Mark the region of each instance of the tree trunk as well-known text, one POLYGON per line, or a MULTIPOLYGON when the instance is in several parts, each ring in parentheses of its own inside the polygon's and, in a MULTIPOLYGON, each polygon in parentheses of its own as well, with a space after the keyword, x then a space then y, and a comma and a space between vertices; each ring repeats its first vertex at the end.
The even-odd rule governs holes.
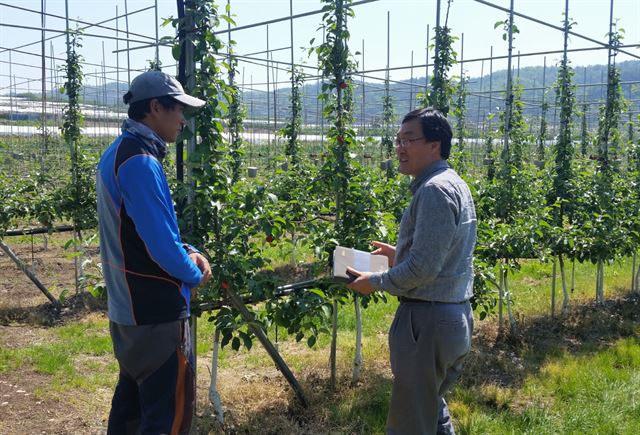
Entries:
POLYGON ((575 289, 575 259, 576 258, 572 259, 572 267, 571 284, 571 294, 573 294, 575 289))
POLYGON ((561 254, 558 257, 560 269, 561 278, 563 294, 562 313, 565 314, 568 307, 569 301, 569 295, 567 289, 565 273, 564 260, 561 254))
POLYGON ((556 260, 555 257, 553 261, 552 278, 552 284, 551 305, 551 314, 552 318, 555 317, 555 310, 556 288, 556 260))
MULTIPOLYGON (((194 385, 197 386, 198 376, 197 335, 197 323, 198 317, 192 315, 189 319, 189 337, 193 359, 193 368, 194 385)), ((194 400, 193 405, 192 412, 193 430, 197 433, 197 426, 198 422, 195 418, 197 414, 197 400, 194 400)))
POLYGON ((355 352, 352 375, 352 384, 355 385, 359 381, 362 364, 362 322, 360 304, 360 298, 358 295, 354 295, 354 300, 356 320, 356 337, 355 352))
POLYGON ((634 292, 638 291, 636 284, 637 278, 636 272, 636 268, 637 252, 633 252, 632 272, 632 276, 631 291, 634 292))
POLYGON ((84 261, 84 246, 82 234, 80 230, 76 227, 73 233, 74 264, 75 270, 75 289, 77 294, 84 289, 83 285, 85 280, 83 267, 84 261))
MULTIPOLYGON (((636 278, 634 287, 636 291, 636 293, 640 293, 640 265, 638 265, 638 267, 636 270, 636 278)), ((634 266, 635 268, 635 265, 634 266)))
POLYGON ((508 286, 508 269, 504 268, 504 276, 503 280, 504 288, 504 292, 507 304, 507 308, 508 316, 510 327, 510 333, 513 335, 516 331, 516 322, 512 310, 512 305, 510 297, 510 294, 508 286))
POLYGON ((337 314, 338 310, 338 305, 337 300, 334 299, 333 302, 332 325, 332 337, 330 355, 330 388, 333 392, 335 390, 336 382, 336 364, 337 342, 337 330, 338 318, 337 314))
POLYGON ((597 266, 596 292, 596 303, 604 303, 604 278, 603 261, 598 259, 597 266))
POLYGON ((212 354, 211 373, 211 379, 209 389, 209 399, 214 409, 214 414, 216 419, 220 424, 224 424, 224 415, 220 396, 217 389, 217 376, 218 360, 220 344, 220 332, 218 328, 215 329, 212 354))
POLYGON ((75 242, 75 237, 74 239, 74 274, 75 290, 76 296, 79 292, 79 270, 77 250, 77 246, 75 242))
POLYGON ((498 314, 499 320, 499 325, 498 332, 501 336, 503 332, 503 303, 504 281, 504 277, 502 268, 502 264, 500 261, 499 276, 500 274, 499 289, 498 314))
POLYGON ((297 262, 296 254, 297 254, 296 250, 297 248, 296 243, 297 245, 297 240, 295 231, 294 229, 291 233, 291 238, 292 248, 290 262, 291 267, 296 268, 297 262))
POLYGON ((603 300, 602 299, 601 292, 602 294, 601 285, 601 273, 600 262, 598 261, 596 265, 597 266, 596 271, 597 275, 596 276, 596 302, 599 303, 603 300))

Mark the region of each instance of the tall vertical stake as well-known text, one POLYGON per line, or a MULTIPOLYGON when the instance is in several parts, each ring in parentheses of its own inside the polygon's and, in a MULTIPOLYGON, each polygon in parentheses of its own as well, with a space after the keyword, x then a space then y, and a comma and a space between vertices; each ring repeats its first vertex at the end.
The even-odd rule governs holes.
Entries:
MULTIPOLYGON (((386 59, 385 82, 385 102, 388 102, 390 97, 390 82, 389 84, 390 76, 389 72, 390 62, 390 11, 387 11, 387 55, 386 59)), ((384 130, 384 136, 388 138, 389 134, 390 127, 388 118, 383 120, 384 130)), ((380 162, 390 157, 385 153, 388 152, 384 147, 383 142, 381 142, 381 151, 380 162)), ((383 117, 386 118, 386 115, 383 117)))
MULTIPOLYGON (((269 25, 266 25, 266 65, 267 87, 267 152, 269 152, 271 147, 271 126, 270 121, 271 117, 270 84, 270 66, 269 55, 270 51, 269 46, 269 25)), ((267 158, 267 162, 270 160, 267 158)))
MULTIPOLYGON (((461 35, 461 43, 460 66, 460 84, 461 88, 459 97, 461 102, 464 97, 465 84, 464 81, 464 32, 461 35)), ((459 149, 462 150, 463 148, 463 138, 461 134, 458 143, 459 149)), ((460 113, 460 117, 464 120, 465 114, 464 113, 460 113)), ((462 128, 464 131, 464 126, 462 128)))
POLYGON ((100 42, 102 42, 102 81, 103 101, 102 110, 101 108, 102 114, 102 124, 104 128, 104 135, 107 135, 107 127, 106 110, 108 103, 107 99, 106 78, 106 66, 105 49, 104 40, 100 42))
POLYGON ((425 51, 425 95, 426 97, 428 91, 429 85, 429 53, 430 31, 430 27, 431 26, 427 25, 427 37, 425 51))
POLYGON ((475 135, 476 137, 476 141, 479 141, 480 136, 479 129, 480 124, 481 102, 481 95, 483 92, 484 67, 484 59, 481 62, 481 69, 479 89, 478 98, 477 108, 476 127, 476 131, 475 135))
POLYGON ((438 56, 439 50, 439 42, 438 33, 440 30, 441 1, 442 0, 437 0, 436 5, 436 24, 435 39, 435 43, 434 52, 437 54, 434 58, 434 84, 439 80, 438 73, 439 75, 439 66, 438 68, 439 60, 438 56))
MULTIPOLYGON (((9 89, 10 111, 10 117, 9 119, 13 121, 14 118, 13 107, 13 101, 14 93, 12 87, 12 79, 13 75, 12 68, 12 50, 10 49, 8 50, 9 56, 9 89)), ((13 139, 13 122, 10 122, 10 135, 13 139)))
MULTIPOLYGON (((187 195, 187 204, 191 205, 194 201, 195 182, 193 176, 193 168, 189 158, 195 152, 197 135, 196 132, 195 117, 192 116, 187 119, 187 126, 192 133, 187 140, 187 157, 186 161, 187 195)), ((195 87, 195 65, 193 48, 193 44, 187 43, 181 44, 184 51, 184 73, 180 74, 183 78, 187 93, 192 93, 195 87)), ((197 322, 196 317, 191 317, 190 326, 190 334, 194 356, 193 367, 194 381, 197 385, 197 322)), ((193 27, 192 3, 186 1, 186 5, 179 7, 179 11, 183 13, 185 18, 184 31, 180 36, 192 35, 193 27)), ((194 226, 194 222, 193 213, 190 211, 185 220, 189 232, 194 226)), ((194 402, 193 414, 195 416, 197 401, 194 402)))
POLYGON ((64 0, 64 26, 66 30, 65 35, 67 39, 67 53, 69 53, 70 46, 69 43, 69 0, 64 0))
POLYGON ((157 0, 155 0, 154 6, 155 20, 155 61, 156 67, 159 67, 159 35, 158 14, 158 4, 157 0))
MULTIPOLYGON (((491 46, 490 49, 490 61, 489 70, 490 68, 489 75, 489 113, 491 113, 493 109, 492 95, 493 91, 492 87, 493 77, 493 46, 491 46)), ((491 128, 491 120, 489 120, 489 124, 491 128)))
POLYGON ((47 152, 47 134, 46 111, 46 103, 47 99, 46 94, 46 60, 45 49, 46 7, 46 0, 41 0, 41 27, 42 25, 41 34, 41 82, 42 104, 41 110, 42 112, 42 144, 41 167, 41 175, 44 175, 45 167, 45 159, 47 152))
POLYGON ((131 82, 130 71, 131 73, 130 58, 130 47, 129 22, 128 7, 127 0, 124 0, 125 10, 125 23, 126 31, 127 63, 127 78, 128 86, 130 86, 131 82))
POLYGON ((116 64, 116 100, 115 98, 116 113, 120 113, 118 108, 120 104, 120 80, 119 75, 120 71, 119 60, 119 22, 118 7, 116 4, 116 64))
MULTIPOLYGON (((612 86, 612 80, 611 70, 614 66, 612 65, 614 56, 612 48, 613 40, 613 20, 614 0, 610 0, 610 10, 608 48, 607 80, 607 101, 610 101, 610 97, 615 91, 612 86)), ((608 158, 609 140, 607 136, 602 145, 604 148, 604 152, 603 154, 605 159, 608 158)))
POLYGON ((506 92, 505 115, 504 141, 503 144, 505 152, 509 153, 509 138, 512 109, 513 96, 512 83, 512 62, 513 38, 514 0, 510 0, 509 22, 508 31, 508 51, 507 74, 507 87, 506 92))
POLYGON ((409 111, 413 111, 413 98, 414 100, 413 93, 413 85, 414 71, 413 73, 414 65, 414 52, 412 49, 411 53, 411 57, 410 78, 410 90, 409 107, 409 111))
MULTIPOLYGON (((295 75, 294 52, 294 40, 293 17, 293 0, 289 0, 290 24, 290 57, 291 79, 291 92, 292 98, 295 85, 295 75)), ((291 116, 292 122, 292 126, 294 125, 293 121, 297 119, 299 115, 298 111, 299 107, 298 108, 296 104, 292 104, 291 107, 292 111, 291 116)), ((296 138, 299 132, 297 131, 294 133, 296 138)), ((298 144, 296 144, 296 148, 299 150, 298 144)), ((294 261, 294 257, 292 254, 292 261, 294 261)), ((298 156, 300 151, 297 151, 298 156)))
POLYGON ((361 97, 362 101, 361 110, 361 133, 363 140, 366 136, 366 130, 365 115, 366 111, 365 98, 365 73, 364 75, 365 67, 365 44, 364 39, 362 39, 361 64, 361 71, 363 71, 361 78, 361 97))
MULTIPOLYGON (((50 65, 49 72, 50 70, 49 82, 50 86, 49 87, 49 91, 51 94, 52 100, 54 96, 54 91, 59 88, 54 85, 58 84, 54 82, 55 78, 55 59, 54 52, 53 43, 50 39, 49 50, 50 48, 50 65)), ((55 109, 53 105, 53 100, 51 103, 51 110, 54 120, 56 121, 55 124, 57 127, 57 117, 55 109)))
MULTIPOLYGON (((324 152, 324 109, 325 105, 324 104, 324 99, 321 103, 320 119, 321 125, 321 148, 324 152)), ((317 93, 319 93, 321 89, 324 84, 324 81, 322 76, 320 73, 320 82, 321 86, 317 89, 317 93)), ((327 42, 326 41, 326 28, 324 24, 323 25, 323 43, 327 42)), ((319 62, 318 64, 318 70, 319 68, 319 62)))
MULTIPOLYGON (((293 17, 293 0, 290 0, 289 8, 290 10, 290 58, 291 68, 293 72, 294 64, 294 40, 293 17)), ((292 76, 292 88, 294 83, 293 75, 292 76)))
POLYGON ((251 73, 250 78, 250 119, 252 120, 251 127, 251 145, 249 155, 249 161, 250 159, 249 165, 253 167, 253 149, 256 142, 255 130, 256 130, 255 124, 254 105, 254 97, 253 80, 253 76, 251 73))

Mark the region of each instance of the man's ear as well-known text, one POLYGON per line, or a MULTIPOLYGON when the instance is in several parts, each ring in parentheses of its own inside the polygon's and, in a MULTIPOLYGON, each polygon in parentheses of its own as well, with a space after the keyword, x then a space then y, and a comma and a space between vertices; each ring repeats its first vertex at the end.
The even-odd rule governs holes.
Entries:
POLYGON ((440 154, 441 142, 439 141, 433 141, 435 142, 431 142, 431 151, 435 154, 436 152, 439 156, 440 154))
POLYGON ((150 100, 149 105, 150 113, 153 114, 158 113, 160 110, 161 103, 157 100, 159 99, 154 98, 150 100))

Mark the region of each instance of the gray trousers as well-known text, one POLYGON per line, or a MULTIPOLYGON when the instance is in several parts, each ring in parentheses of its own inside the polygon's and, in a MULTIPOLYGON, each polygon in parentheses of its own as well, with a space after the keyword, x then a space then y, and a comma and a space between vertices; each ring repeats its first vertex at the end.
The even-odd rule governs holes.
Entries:
POLYGON ((430 434, 455 434, 443 396, 459 376, 463 361, 470 350, 473 327, 473 314, 469 303, 450 304, 423 302, 403 302, 399 306, 389 333, 390 361, 394 378, 386 430, 389 435, 430 434))

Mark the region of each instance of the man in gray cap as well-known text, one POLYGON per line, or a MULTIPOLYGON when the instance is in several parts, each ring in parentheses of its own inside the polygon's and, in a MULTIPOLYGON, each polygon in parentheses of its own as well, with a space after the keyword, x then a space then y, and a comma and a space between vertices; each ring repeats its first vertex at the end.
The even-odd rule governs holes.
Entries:
POLYGON ((108 294, 108 316, 115 355, 120 367, 119 380, 114 393, 108 425, 108 434, 147 433, 189 433, 195 394, 193 355, 189 333, 190 300, 196 288, 205 284, 211 276, 210 264, 195 248, 181 241, 172 199, 161 163, 167 152, 167 142, 174 142, 185 124, 183 112, 186 107, 199 108, 206 102, 186 94, 177 79, 159 71, 147 71, 133 80, 123 100, 129 106, 127 119, 123 122, 122 133, 104 152, 99 163, 96 184, 102 267, 108 294))

